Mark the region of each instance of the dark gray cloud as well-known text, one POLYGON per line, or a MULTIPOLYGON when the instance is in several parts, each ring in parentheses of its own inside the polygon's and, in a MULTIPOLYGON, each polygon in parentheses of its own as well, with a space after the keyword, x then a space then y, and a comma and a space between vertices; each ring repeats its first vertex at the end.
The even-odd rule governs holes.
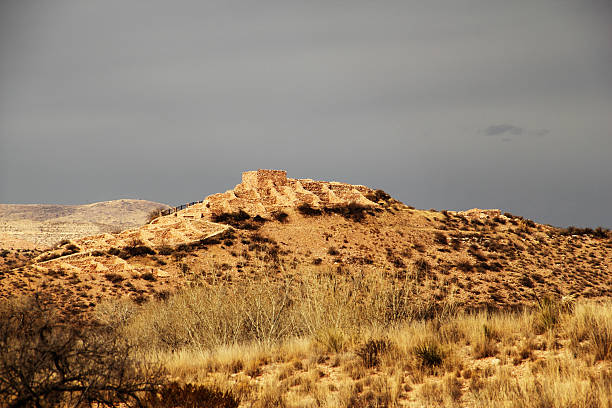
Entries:
POLYGON ((341 180, 384 188, 400 199, 421 208, 499 207, 546 223, 612 225, 612 166, 608 165, 612 149, 612 70, 611 27, 605 1, 540 0, 520 3, 498 0, 351 2, 280 2, 264 0, 253 3, 205 1, 36 0, 0 2, 0 202, 80 203, 126 197, 142 198, 174 204, 191 201, 236 185, 241 171, 256 168, 286 168, 290 176, 341 180))
POLYGON ((491 125, 485 129, 485 134, 489 136, 510 135, 521 135, 526 132, 524 129, 517 126, 506 124, 502 124, 500 125, 491 125))
POLYGON ((501 137, 501 141, 507 141, 511 140, 512 136, 527 136, 540 137, 548 135, 551 131, 548 129, 526 129, 515 125, 507 124, 500 124, 498 125, 491 125, 484 129, 484 134, 488 136, 494 136, 501 137))

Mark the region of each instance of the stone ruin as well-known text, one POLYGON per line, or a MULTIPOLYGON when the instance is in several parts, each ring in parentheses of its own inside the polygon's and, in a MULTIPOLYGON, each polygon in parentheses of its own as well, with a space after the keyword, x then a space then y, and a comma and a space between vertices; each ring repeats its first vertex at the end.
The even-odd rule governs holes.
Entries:
POLYGON ((377 204, 366 197, 371 194, 375 191, 363 185, 354 185, 336 182, 317 181, 309 179, 289 179, 285 170, 266 170, 260 169, 256 171, 247 171, 242 174, 242 182, 232 190, 209 196, 200 203, 178 212, 176 216, 191 218, 208 218, 222 213, 235 212, 242 210, 252 216, 258 215, 264 217, 275 211, 293 209, 304 203, 317 207, 355 203, 373 206, 377 204))

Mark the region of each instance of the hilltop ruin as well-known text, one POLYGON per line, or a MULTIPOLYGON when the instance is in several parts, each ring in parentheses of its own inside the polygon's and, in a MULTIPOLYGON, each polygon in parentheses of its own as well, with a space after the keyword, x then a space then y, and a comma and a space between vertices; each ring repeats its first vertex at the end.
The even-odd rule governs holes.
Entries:
POLYGON ((210 195, 201 202, 177 212, 176 216, 188 218, 209 218, 224 213, 243 211, 252 216, 266 217, 274 211, 293 209, 304 203, 316 207, 354 203, 372 206, 377 204, 366 197, 374 195, 374 190, 362 185, 354 185, 337 182, 317 181, 310 179, 289 179, 285 170, 270 170, 260 169, 242 173, 242 182, 226 192, 210 195))

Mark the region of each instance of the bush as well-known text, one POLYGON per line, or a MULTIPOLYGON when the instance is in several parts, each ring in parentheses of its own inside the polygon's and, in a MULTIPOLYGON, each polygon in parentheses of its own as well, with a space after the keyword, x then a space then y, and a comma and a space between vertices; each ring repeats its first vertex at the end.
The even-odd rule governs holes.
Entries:
POLYGON ((488 325, 484 324, 482 333, 478 337, 476 342, 473 344, 473 348, 474 356, 479 359, 481 358, 492 357, 496 355, 498 351, 495 340, 495 335, 488 325))
POLYGON ((157 280, 156 276, 151 272, 144 272, 140 277, 141 279, 153 282, 157 280))
POLYGON ((0 305, 0 389, 0 399, 5 407, 113 407, 119 405, 142 405, 141 394, 153 391, 162 381, 163 373, 160 368, 136 362, 130 358, 130 345, 119 337, 92 325, 82 323, 79 327, 61 322, 55 306, 44 306, 42 301, 36 297, 20 303, 6 302, 0 305))
POLYGON ((65 247, 66 251, 68 251, 72 253, 76 253, 76 252, 80 251, 80 248, 74 244, 70 244, 65 247))
POLYGON ((349 341, 348 337, 342 330, 335 328, 328 328, 321 331, 315 335, 315 340, 324 347, 327 352, 339 353, 345 350, 347 346, 349 341))
POLYGON ((188 384, 182 385, 176 382, 172 382, 165 385, 155 394, 151 395, 147 401, 146 406, 153 408, 173 408, 177 407, 188 408, 237 408, 239 404, 239 400, 231 393, 209 388, 205 386, 188 384))
POLYGON ((573 311, 574 304, 572 299, 557 299, 546 296, 541 299, 536 295, 536 299, 538 304, 538 310, 535 323, 535 328, 540 331, 546 331, 551 329, 558 324, 563 313, 567 313, 573 311))
POLYGON ((200 286, 183 289, 163 302, 150 302, 132 322, 126 336, 142 343, 144 347, 172 351, 178 350, 184 347, 213 348, 227 344, 236 344, 257 341, 269 344, 285 338, 316 334, 330 327, 349 333, 356 328, 372 325, 387 327, 415 319, 425 319, 444 318, 453 314, 452 303, 414 297, 414 281, 405 279, 404 283, 390 284, 381 281, 378 273, 367 274, 359 279, 320 268, 313 268, 318 270, 291 277, 264 276, 254 280, 219 283, 213 286, 200 286))
POLYGON ((331 246, 333 247, 329 247, 327 253, 332 256, 340 255, 339 254, 339 252, 335 247, 331 246))
POLYGON ((282 211, 277 211, 272 214, 273 218, 279 222, 284 223, 288 221, 287 219, 289 215, 286 212, 282 211))
POLYGON ((236 212, 230 212, 213 215, 212 220, 219 223, 227 224, 239 229, 248 230, 256 230, 260 227, 262 223, 266 221, 263 217, 257 216, 251 220, 251 216, 242 209, 236 212))
POLYGON ((445 234, 440 232, 436 232, 434 236, 434 242, 435 242, 442 245, 446 245, 448 244, 448 240, 445 234))
POLYGON ((592 228, 581 228, 573 226, 569 226, 569 227, 558 230, 560 234, 565 236, 578 235, 590 235, 596 238, 600 238, 604 239, 610 237, 610 230, 601 227, 597 227, 594 231, 592 228))
POLYGON ((390 345, 389 341, 385 339, 369 339, 363 346, 358 349, 356 354, 362 359, 364 364, 367 368, 371 368, 377 366, 380 362, 380 358, 383 353, 389 349, 390 345))
POLYGON ((431 270, 431 266, 429 262, 424 258, 420 258, 414 261, 414 265, 420 277, 426 274, 431 270))
POLYGON ((369 200, 373 202, 378 203, 379 201, 388 202, 392 199, 392 197, 384 191, 380 189, 378 189, 366 195, 366 197, 369 200))
POLYGON ((351 203, 339 205, 328 206, 324 208, 325 214, 336 214, 340 215, 349 220, 360 222, 365 219, 365 215, 369 213, 373 215, 372 207, 360 204, 355 202, 351 202, 351 203))
POLYGON ((459 261, 458 261, 456 265, 457 268, 465 272, 468 272, 473 270, 474 266, 470 260, 468 259, 463 259, 459 261))
POLYGON ((151 210, 147 216, 147 223, 151 223, 154 220, 162 216, 161 215, 162 208, 157 208, 152 210, 151 210))
POLYGON ((163 255, 170 255, 174 252, 173 248, 167 245, 163 245, 157 249, 158 254, 163 255))
POLYGON ((588 322, 588 338, 590 347, 593 352, 595 360, 607 360, 612 361, 612 324, 608 319, 607 321, 598 319, 591 317, 588 322))
POLYGON ((437 342, 429 341, 431 342, 425 342, 418 345, 414 347, 414 353, 417 358, 422 365, 428 367, 436 367, 441 365, 444 358, 444 354, 437 342))
POLYGON ((122 274, 107 272, 109 273, 104 274, 105 279, 106 279, 112 283, 118 283, 122 282, 125 278, 125 277, 121 275, 122 274))
POLYGON ((147 246, 142 244, 142 242, 137 242, 129 245, 123 248, 119 255, 123 259, 128 259, 135 256, 155 255, 157 253, 153 249, 147 246))

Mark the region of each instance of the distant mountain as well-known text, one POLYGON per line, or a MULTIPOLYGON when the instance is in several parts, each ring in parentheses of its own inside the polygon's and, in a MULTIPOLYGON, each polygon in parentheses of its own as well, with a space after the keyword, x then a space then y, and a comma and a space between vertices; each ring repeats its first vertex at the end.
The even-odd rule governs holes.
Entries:
POLYGON ((0 247, 9 242, 14 245, 22 240, 41 246, 47 246, 52 245, 64 239, 75 239, 89 235, 107 232, 117 232, 124 229, 136 227, 146 223, 151 212, 156 209, 165 209, 170 207, 164 204, 144 200, 128 199, 115 200, 81 205, 18 204, 0 204, 0 247))

